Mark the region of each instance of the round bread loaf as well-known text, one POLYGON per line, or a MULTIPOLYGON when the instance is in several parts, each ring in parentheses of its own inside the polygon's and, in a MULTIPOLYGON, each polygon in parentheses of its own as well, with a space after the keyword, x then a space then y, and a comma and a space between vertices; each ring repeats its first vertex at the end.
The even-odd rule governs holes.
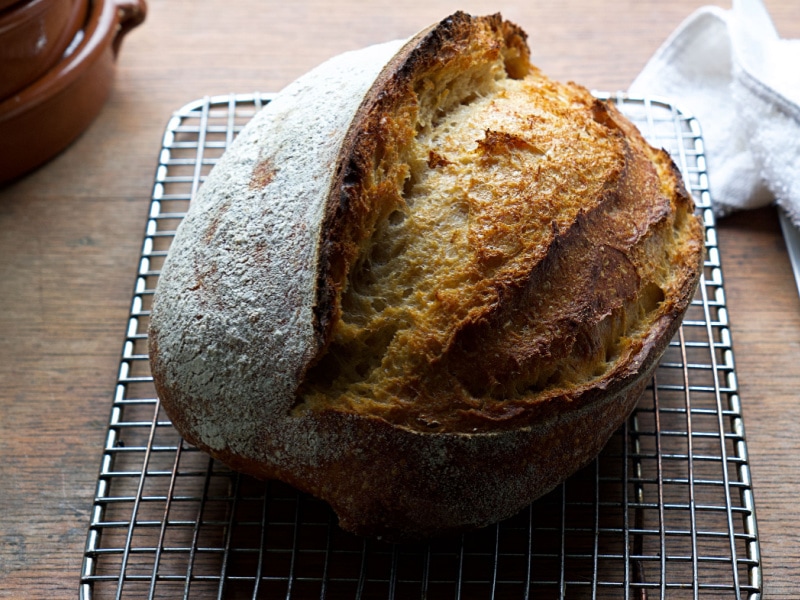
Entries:
POLYGON ((478 17, 457 13, 408 40, 339 55, 292 83, 248 124, 209 175, 180 226, 158 282, 149 331, 152 372, 162 405, 184 438, 231 467, 261 478, 278 478, 329 502, 345 530, 395 539, 418 538, 482 526, 514 514, 593 459, 633 409, 693 297, 702 267, 703 232, 678 172, 666 152, 652 148, 614 106, 597 100, 580 85, 555 83, 530 64, 525 32, 498 16, 478 17))

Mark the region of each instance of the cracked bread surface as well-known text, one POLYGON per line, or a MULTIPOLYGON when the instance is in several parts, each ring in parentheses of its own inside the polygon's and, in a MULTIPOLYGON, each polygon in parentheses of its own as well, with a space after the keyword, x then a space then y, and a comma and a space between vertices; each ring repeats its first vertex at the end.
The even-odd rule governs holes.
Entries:
POLYGON ((457 13, 410 39, 337 57, 297 81, 254 118, 209 177, 179 230, 159 282, 150 329, 151 361, 159 398, 185 438, 234 468, 262 477, 277 477, 330 502, 345 529, 365 534, 415 538, 480 526, 511 515, 592 459, 631 411, 692 298, 701 267, 703 238, 694 208, 667 153, 650 147, 614 106, 598 101, 579 85, 555 83, 530 64, 524 31, 498 16, 478 17, 457 13))

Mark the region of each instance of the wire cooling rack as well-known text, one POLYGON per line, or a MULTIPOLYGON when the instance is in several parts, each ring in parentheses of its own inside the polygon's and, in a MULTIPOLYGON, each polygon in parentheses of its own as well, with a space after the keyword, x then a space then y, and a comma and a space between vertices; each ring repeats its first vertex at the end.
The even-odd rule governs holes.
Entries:
POLYGON ((761 565, 749 465, 701 134, 697 121, 663 101, 610 97, 639 127, 653 144, 669 150, 680 168, 704 218, 708 253, 699 291, 635 412, 591 465, 511 519, 461 537, 412 545, 393 545, 343 533, 327 505, 278 482, 261 482, 231 471, 182 441, 159 406, 148 370, 146 333, 152 294, 173 234, 208 171, 245 123, 270 99, 269 95, 253 94, 205 98, 179 109, 167 124, 157 170, 86 544, 80 586, 82 599, 129 598, 389 598, 521 598, 737 598, 758 599, 761 595, 761 565))

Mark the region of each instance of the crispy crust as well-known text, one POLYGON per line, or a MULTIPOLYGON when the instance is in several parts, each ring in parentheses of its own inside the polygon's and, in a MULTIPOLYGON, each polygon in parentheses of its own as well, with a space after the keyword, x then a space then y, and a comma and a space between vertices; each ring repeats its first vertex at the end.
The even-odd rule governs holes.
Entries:
POLYGON ((375 80, 355 116, 342 144, 342 162, 337 165, 337 174, 331 188, 331 200, 327 205, 322 230, 328 232, 320 247, 319 274, 315 315, 321 340, 329 340, 332 326, 338 317, 338 303, 349 267, 355 259, 361 241, 374 225, 368 222, 372 208, 363 204, 364 188, 380 151, 385 152, 386 141, 391 138, 384 116, 398 112, 407 101, 410 89, 423 73, 457 60, 475 60, 468 52, 471 45, 481 45, 487 54, 496 54, 502 50, 511 55, 508 68, 518 75, 524 74, 528 67, 529 52, 526 43, 527 36, 519 27, 502 19, 499 13, 477 20, 462 12, 457 13, 415 35, 389 61, 375 80))
MULTIPOLYGON (((343 528, 362 534, 414 539, 484 525, 511 515, 589 462, 632 410, 693 297, 702 264, 702 230, 675 166, 664 152, 649 147, 628 120, 577 86, 553 84, 530 66, 524 32, 498 15, 479 18, 457 13, 406 41, 337 57, 294 83, 253 120, 209 177, 180 228, 160 278, 150 326, 151 365, 159 397, 178 430, 189 441, 234 468, 261 478, 279 478, 331 503, 343 528), (609 170, 599 195, 564 226, 553 221, 546 243, 503 272, 489 246, 477 252, 474 268, 501 273, 474 286, 488 301, 453 309, 454 323, 433 354, 423 346, 396 391, 396 402, 308 400, 308 388, 320 385, 325 357, 336 349, 344 317, 342 304, 355 268, 377 226, 394 204, 402 204, 404 140, 412 139, 424 82, 443 73, 458 73, 499 59, 510 79, 530 78, 568 97, 570 106, 605 136, 619 166, 609 170), (585 381, 548 383, 535 373, 570 361, 579 364, 597 359, 600 331, 614 320, 635 322, 602 373, 585 381), (546 320, 548 334, 521 334, 546 320), (647 301, 654 288, 652 271, 661 273, 657 296, 647 301), (654 238, 671 240, 668 247, 655 246, 654 238), (645 316, 626 317, 633 305, 645 316), (553 284, 559 292, 542 292, 553 284)), ((513 134, 489 131, 476 147, 488 160, 532 145, 513 134)), ((449 169, 449 159, 432 151, 427 157, 430 169, 449 169)))

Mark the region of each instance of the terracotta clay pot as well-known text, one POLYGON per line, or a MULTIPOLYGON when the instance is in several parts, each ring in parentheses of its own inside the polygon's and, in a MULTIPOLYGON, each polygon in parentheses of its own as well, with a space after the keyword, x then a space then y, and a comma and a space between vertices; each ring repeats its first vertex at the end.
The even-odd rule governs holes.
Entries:
POLYGON ((73 52, 59 62, 42 77, 21 91, 0 103, 0 185, 13 180, 42 164, 60 152, 79 136, 98 114, 110 94, 115 68, 115 60, 124 36, 143 21, 146 13, 146 0, 90 0, 88 19, 82 33, 82 39, 73 52))
POLYGON ((0 95, 0 101, 23 89, 40 77, 61 60, 69 46, 85 23, 89 0, 29 0, 0 10, 0 95))

